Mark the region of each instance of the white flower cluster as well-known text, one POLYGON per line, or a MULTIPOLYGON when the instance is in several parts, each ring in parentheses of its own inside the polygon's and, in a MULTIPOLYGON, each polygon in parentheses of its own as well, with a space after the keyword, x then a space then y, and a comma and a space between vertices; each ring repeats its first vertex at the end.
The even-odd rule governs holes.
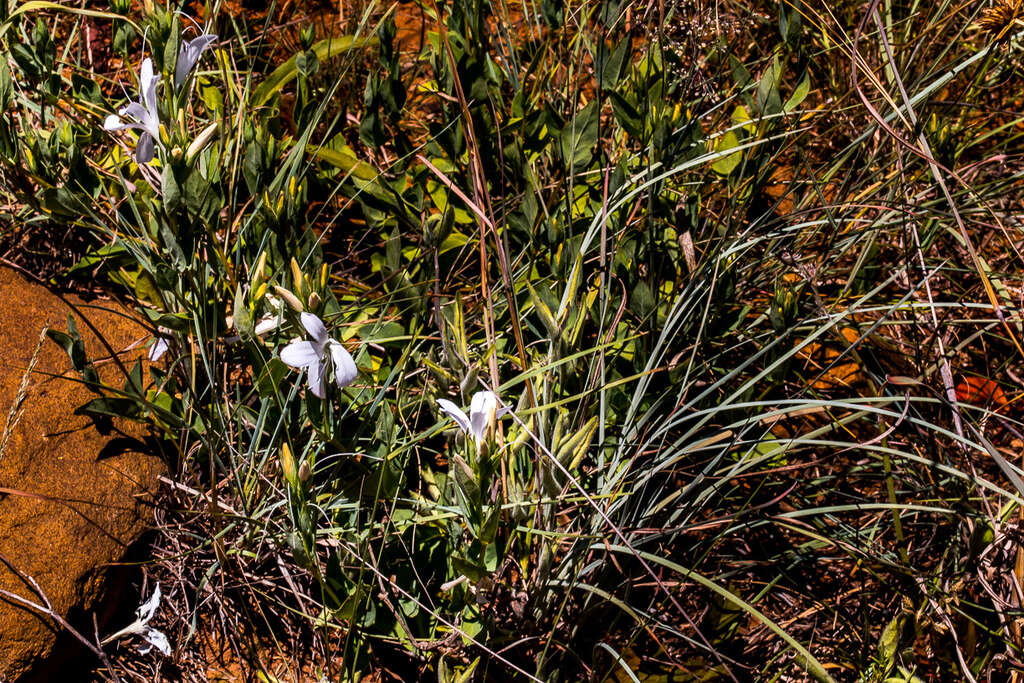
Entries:
MULTIPOLYGON (((110 114, 105 120, 103 127, 108 131, 134 129, 142 131, 136 144, 134 155, 138 164, 148 163, 154 159, 156 145, 160 142, 160 124, 156 92, 160 79, 154 70, 152 60, 147 56, 141 64, 139 78, 139 100, 128 104, 120 109, 117 114, 110 114), (121 117, 130 117, 133 121, 123 121, 121 117)), ((194 39, 182 42, 177 58, 175 72, 175 90, 180 89, 206 49, 217 39, 217 35, 204 33, 194 39)))

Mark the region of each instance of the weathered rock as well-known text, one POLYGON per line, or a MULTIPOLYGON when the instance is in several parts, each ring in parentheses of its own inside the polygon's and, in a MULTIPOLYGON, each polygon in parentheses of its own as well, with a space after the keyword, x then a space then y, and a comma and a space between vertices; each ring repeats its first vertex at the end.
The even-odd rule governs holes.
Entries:
MULTIPOLYGON (((92 419, 73 413, 94 395, 80 381, 65 352, 49 339, 39 340, 45 326, 66 331, 69 307, 53 294, 8 268, 0 268, 0 519, 0 589, 39 603, 42 599, 25 578, 30 576, 58 614, 76 619, 111 608, 103 603, 109 566, 118 561, 153 521, 144 500, 155 489, 162 466, 157 458, 138 452, 140 431, 134 425, 113 423, 114 429, 102 435, 92 419)), ((53 651, 60 628, 49 618, 8 598, 0 598, 0 681, 17 681, 49 658, 44 667, 52 673, 62 653, 53 651)), ((88 353, 105 379, 120 387, 119 371, 105 349, 80 319, 85 314, 128 367, 142 351, 119 352, 145 336, 145 331, 126 316, 84 305, 74 312, 88 353)), ((83 302, 68 296, 77 307, 83 302)), ((91 618, 86 632, 92 637, 91 618)))

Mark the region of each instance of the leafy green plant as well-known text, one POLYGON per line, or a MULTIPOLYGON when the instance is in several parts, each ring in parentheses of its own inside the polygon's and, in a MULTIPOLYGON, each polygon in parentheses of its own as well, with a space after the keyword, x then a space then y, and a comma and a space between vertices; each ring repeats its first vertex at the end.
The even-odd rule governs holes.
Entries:
POLYGON ((0 149, 4 191, 28 225, 65 227, 89 240, 66 275, 97 277, 134 304, 153 334, 149 363, 127 368, 122 386, 100 386, 73 330, 50 332, 99 396, 82 410, 149 423, 170 446, 182 530, 161 537, 175 551, 174 595, 214 595, 217 607, 184 614, 167 631, 180 649, 219 611, 239 616, 239 629, 220 629, 264 671, 259 652, 269 641, 318 644, 284 654, 329 676, 356 679, 372 670, 400 678, 560 680, 690 674, 697 678, 771 678, 800 669, 813 678, 906 679, 1002 672, 1022 645, 986 572, 1007 565, 1024 473, 994 443, 1021 428, 1008 407, 955 384, 951 361, 977 359, 977 342, 1012 356, 1018 334, 1010 258, 990 244, 976 249, 961 215, 1009 220, 994 204, 1013 179, 956 184, 952 166, 1013 144, 1015 119, 974 137, 969 116, 928 98, 955 86, 968 102, 999 82, 998 41, 977 46, 952 24, 887 6, 842 4, 826 13, 801 3, 729 8, 724 28, 681 2, 657 17, 628 2, 523 5, 456 0, 418 5, 425 25, 419 52, 402 51, 394 10, 369 5, 347 37, 296 28, 292 54, 272 54, 263 28, 214 12, 202 28, 171 8, 114 4, 110 13, 34 1, 4 15, 0 30, 9 58, 0 63, 0 149), (84 20, 106 22, 128 96, 96 76, 80 39, 84 20), (914 30, 948 31, 949 41, 923 44, 914 30), (850 50, 860 79, 853 94, 848 83, 850 50), (921 647, 945 654, 923 663, 921 647))

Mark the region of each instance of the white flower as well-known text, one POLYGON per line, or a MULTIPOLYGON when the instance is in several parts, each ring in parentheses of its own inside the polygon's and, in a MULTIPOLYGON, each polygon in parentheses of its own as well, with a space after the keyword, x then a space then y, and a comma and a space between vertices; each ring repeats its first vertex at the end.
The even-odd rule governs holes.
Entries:
POLYGON ((175 69, 175 89, 180 89, 205 50, 217 39, 218 35, 203 33, 190 41, 183 41, 180 46, 175 69))
POLYGON ((495 421, 511 410, 508 406, 498 408, 498 398, 492 391, 482 391, 474 394, 468 415, 451 401, 446 399, 437 399, 438 405, 444 413, 454 419, 463 433, 469 433, 480 450, 486 441, 488 433, 493 429, 495 421))
POLYGON ((154 156, 155 144, 160 136, 160 125, 157 108, 156 89, 160 79, 155 75, 151 59, 147 57, 141 64, 139 80, 140 96, 139 102, 132 102, 119 110, 118 114, 112 114, 107 117, 103 126, 104 130, 115 131, 130 128, 141 130, 135 151, 136 161, 140 164, 151 162, 154 156), (132 117, 136 122, 123 122, 120 117, 127 115, 132 117))
POLYGON ((171 650, 169 642, 165 634, 158 630, 148 626, 149 622, 153 617, 159 605, 161 596, 159 584, 157 582, 154 592, 150 598, 136 609, 137 621, 104 639, 101 643, 106 644, 127 635, 139 635, 148 643, 139 647, 140 654, 145 654, 155 648, 166 656, 170 656, 171 650))
POLYGON ((315 341, 293 341, 282 350, 280 356, 282 361, 292 367, 308 370, 308 387, 319 398, 323 399, 326 394, 326 382, 328 355, 333 363, 336 383, 340 388, 349 384, 357 377, 358 371, 351 356, 341 343, 330 338, 322 321, 317 316, 304 311, 300 316, 303 327, 315 341))

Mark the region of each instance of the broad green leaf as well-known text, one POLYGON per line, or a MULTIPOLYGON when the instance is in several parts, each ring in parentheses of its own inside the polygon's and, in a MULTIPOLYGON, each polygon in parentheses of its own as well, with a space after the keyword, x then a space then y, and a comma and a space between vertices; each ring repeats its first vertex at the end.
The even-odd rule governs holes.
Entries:
POLYGON ((596 99, 582 109, 563 129, 560 136, 560 147, 563 159, 573 170, 577 171, 588 165, 593 157, 593 149, 598 137, 598 126, 599 118, 598 104, 596 99))
POLYGON ((483 566, 475 563, 472 563, 457 557, 452 557, 452 567, 457 573, 467 577, 473 584, 477 583, 487 575, 487 572, 483 566))
POLYGON ((289 367, 276 357, 272 357, 264 366, 257 379, 256 387, 260 397, 265 399, 275 396, 279 390, 285 378, 290 372, 289 367))
POLYGON ((4 111, 9 107, 13 100, 13 87, 9 65, 5 58, 0 61, 0 112, 4 111))
POLYGON ((307 145, 307 151, 316 157, 357 178, 370 182, 375 181, 379 174, 373 167, 357 158, 347 147, 340 150, 330 148, 323 146, 307 145))
MULTIPOLYGON (((738 151, 723 156, 712 164, 712 169, 717 173, 724 175, 729 175, 739 164, 742 159, 742 151, 738 151)), ((717 140, 715 147, 715 152, 725 152, 739 146, 739 141, 736 135, 733 131, 728 131, 717 140)))
POLYGON ((810 71, 805 73, 804 77, 797 86, 791 96, 784 105, 784 109, 787 113, 791 112, 799 106, 806 98, 810 91, 810 71))
POLYGON ((181 190, 171 164, 167 164, 163 169, 161 184, 163 202, 166 209, 169 213, 177 210, 181 206, 182 202, 181 190))
MULTIPOLYGON (((262 106, 275 94, 291 81, 295 79, 299 72, 298 54, 293 56, 269 75, 262 83, 253 90, 250 99, 250 106, 255 107, 262 106)), ((363 38, 349 35, 324 39, 313 45, 311 49, 320 63, 347 51, 377 44, 377 37, 371 37, 363 38)))
POLYGON ((154 277, 148 272, 142 269, 135 278, 134 284, 134 288, 136 295, 140 300, 145 301, 162 310, 164 309, 164 302, 159 288, 154 277))
POLYGON ((731 119, 734 126, 742 126, 743 129, 752 135, 756 134, 757 130, 757 126, 753 122, 750 117, 747 108, 742 105, 737 105, 734 109, 731 115, 731 119))
POLYGON ((233 310, 233 317, 234 327, 241 337, 246 338, 251 338, 254 333, 254 327, 245 297, 242 290, 241 283, 238 283, 235 291, 233 310))

